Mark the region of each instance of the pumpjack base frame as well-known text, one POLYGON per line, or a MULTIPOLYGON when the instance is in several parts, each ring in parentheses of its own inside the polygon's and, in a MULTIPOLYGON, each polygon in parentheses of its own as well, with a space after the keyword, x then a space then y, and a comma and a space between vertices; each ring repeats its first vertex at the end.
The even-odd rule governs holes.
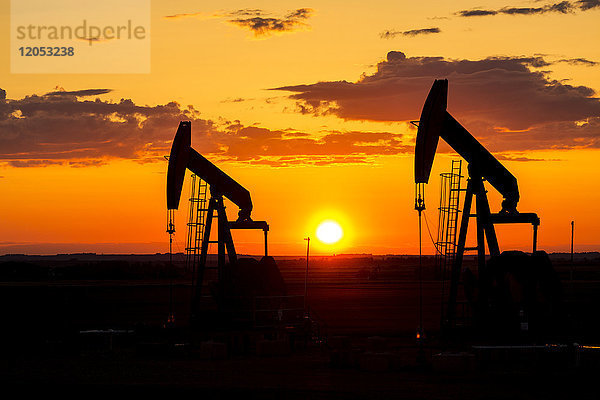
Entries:
MULTIPOLYGON (((455 258, 451 270, 451 281, 447 309, 447 325, 451 328, 454 324, 456 316, 456 308, 458 293, 458 288, 465 250, 477 249, 477 260, 479 277, 485 273, 486 263, 486 254, 485 247, 487 242, 490 256, 500 256, 500 251, 494 225, 499 224, 528 223, 533 226, 533 243, 532 250, 534 254, 537 249, 537 233, 540 220, 536 213, 491 213, 487 196, 487 192, 484 186, 484 178, 476 172, 476 168, 469 166, 469 176, 466 191, 455 258), (470 217, 476 217, 477 246, 473 248, 465 247, 470 217), (476 214, 471 214, 473 196, 475 196, 476 214)), ((481 298, 486 299, 486 286, 480 282, 481 298)))
POLYGON ((265 256, 268 256, 268 236, 269 226, 266 221, 255 221, 251 220, 239 221, 228 221, 226 212, 222 195, 214 195, 210 198, 206 214, 206 219, 203 236, 199 264, 196 273, 192 310, 193 314, 197 314, 202 293, 202 286, 204 282, 204 273, 206 266, 208 255, 208 248, 210 243, 217 243, 218 247, 217 268, 218 281, 222 279, 224 269, 226 265, 226 254, 230 264, 237 262, 237 255, 231 232, 232 229, 248 230, 249 229, 258 229, 263 231, 264 235, 264 250, 265 256), (217 241, 211 241, 210 239, 215 210, 217 214, 216 218, 218 222, 217 241))

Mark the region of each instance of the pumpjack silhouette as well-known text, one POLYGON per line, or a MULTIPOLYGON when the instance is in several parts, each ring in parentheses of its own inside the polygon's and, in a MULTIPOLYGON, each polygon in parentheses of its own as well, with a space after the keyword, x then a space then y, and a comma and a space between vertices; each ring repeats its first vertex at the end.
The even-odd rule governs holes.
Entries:
POLYGON ((192 302, 192 323, 197 323, 201 312, 200 306, 204 281, 204 273, 207 267, 209 243, 216 243, 218 248, 217 263, 218 278, 212 294, 215 298, 220 309, 226 306, 230 308, 243 305, 235 303, 253 296, 281 296, 285 294, 285 285, 274 259, 268 256, 267 235, 269 227, 266 221, 254 221, 251 217, 253 206, 249 191, 191 147, 191 121, 181 121, 174 139, 169 158, 167 177, 167 206, 169 218, 168 229, 174 226, 174 210, 178 209, 186 170, 190 170, 209 185, 211 195, 207 209, 200 212, 206 212, 206 220, 203 233, 199 263, 196 269, 194 292, 192 302), (235 229, 253 229, 262 230, 264 234, 264 257, 258 262, 249 258, 238 258, 231 231, 235 229), (239 207, 238 218, 234 221, 228 220, 224 202, 225 197, 239 207), (216 242, 211 240, 211 231, 216 220, 218 226, 216 242))
POLYGON ((520 198, 517 179, 454 118, 447 110, 448 80, 440 79, 434 81, 423 107, 418 126, 414 165, 416 205, 424 208, 424 185, 428 182, 440 137, 468 163, 468 178, 455 256, 451 269, 450 287, 444 324, 443 328, 450 329, 456 327, 458 290, 460 283, 464 283, 466 298, 470 299, 477 325, 504 335, 510 335, 525 325, 529 331, 540 333, 546 331, 555 318, 560 302, 560 283, 545 252, 537 250, 537 238, 540 219, 536 213, 519 213, 516 208, 520 198), (496 224, 531 224, 533 228, 532 253, 528 255, 522 252, 506 251, 501 254, 495 230, 496 224), (504 197, 498 213, 491 213, 485 185, 486 181, 504 197), (469 222, 472 217, 476 218, 477 246, 471 248, 465 247, 469 222), (463 267, 464 252, 468 250, 477 250, 477 272, 463 267), (486 243, 491 257, 486 261, 486 243), (473 197, 475 198, 475 213, 472 213, 473 197))

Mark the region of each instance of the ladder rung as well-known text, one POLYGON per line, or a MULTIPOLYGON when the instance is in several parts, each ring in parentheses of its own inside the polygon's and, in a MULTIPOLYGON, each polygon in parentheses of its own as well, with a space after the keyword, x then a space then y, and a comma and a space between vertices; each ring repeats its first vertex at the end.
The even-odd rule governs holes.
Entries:
POLYGON ((478 250, 478 247, 466 247, 465 246, 464 251, 474 251, 478 250))

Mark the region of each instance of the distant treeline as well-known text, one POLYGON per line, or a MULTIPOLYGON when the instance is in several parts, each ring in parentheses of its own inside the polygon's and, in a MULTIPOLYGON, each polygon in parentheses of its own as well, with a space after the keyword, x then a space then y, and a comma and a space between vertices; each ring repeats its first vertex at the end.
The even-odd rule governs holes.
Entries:
POLYGON ((115 260, 110 261, 73 262, 62 265, 47 265, 21 261, 9 261, 0 263, 0 281, 37 281, 60 280, 131 280, 181 278, 185 276, 184 270, 176 267, 171 268, 168 262, 134 262, 115 260))

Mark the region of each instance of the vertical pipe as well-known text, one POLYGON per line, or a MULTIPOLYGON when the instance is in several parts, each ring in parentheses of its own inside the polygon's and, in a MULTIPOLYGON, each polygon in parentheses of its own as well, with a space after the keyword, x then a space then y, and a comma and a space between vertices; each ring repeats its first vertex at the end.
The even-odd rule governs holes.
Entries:
POLYGON ((417 358, 419 362, 423 361, 423 341, 422 300, 422 211, 426 209, 425 202, 424 187, 424 183, 415 183, 415 208, 418 212, 419 258, 419 268, 418 272, 419 288, 418 311, 419 324, 416 336, 417 342, 418 340, 419 349, 417 358))
POLYGON ((307 280, 308 276, 309 260, 310 237, 308 237, 303 240, 307 240, 307 248, 306 267, 305 272, 304 293, 304 307, 305 313, 307 310, 307 280))
POLYGON ((571 249, 570 247, 571 253, 571 263, 573 263, 574 259, 574 221, 571 221, 571 249))
POLYGON ((170 233, 169 236, 169 307, 168 326, 174 323, 173 300, 173 270, 172 253, 173 233, 170 233))
POLYGON ((268 231, 266 230, 264 230, 264 254, 266 258, 268 255, 268 243, 267 239, 268 231))
POLYGON ((570 260, 571 258, 570 278, 571 284, 572 284, 574 272, 574 222, 572 219, 571 224, 571 255, 570 260))
POLYGON ((537 243, 538 229, 538 225, 533 225, 533 252, 534 254, 537 250, 537 243))
POLYGON ((218 227, 217 231, 218 235, 217 243, 218 253, 218 269, 217 274, 219 283, 223 281, 223 277, 225 265, 225 250, 226 246, 225 241, 225 226, 222 215, 225 211, 222 203, 223 199, 220 197, 217 203, 217 215, 218 227))
POLYGON ((422 304, 422 210, 418 210, 419 220, 419 271, 418 275, 419 283, 419 294, 418 309, 419 315, 419 328, 417 337, 421 346, 422 342, 423 321, 422 304))
POLYGON ((419 321, 419 327, 416 336, 418 346, 417 357, 417 363, 420 365, 424 365, 426 361, 425 358, 424 348, 423 315, 423 305, 422 276, 422 212, 425 208, 423 202, 422 207, 417 209, 419 217, 419 271, 418 275, 419 283, 419 299, 418 303, 419 321))
POLYGON ((173 304, 173 271, 172 254, 172 250, 173 236, 175 232, 175 209, 168 209, 167 216, 167 231, 169 235, 169 266, 168 270, 169 276, 169 313, 166 326, 170 326, 174 323, 173 304))

